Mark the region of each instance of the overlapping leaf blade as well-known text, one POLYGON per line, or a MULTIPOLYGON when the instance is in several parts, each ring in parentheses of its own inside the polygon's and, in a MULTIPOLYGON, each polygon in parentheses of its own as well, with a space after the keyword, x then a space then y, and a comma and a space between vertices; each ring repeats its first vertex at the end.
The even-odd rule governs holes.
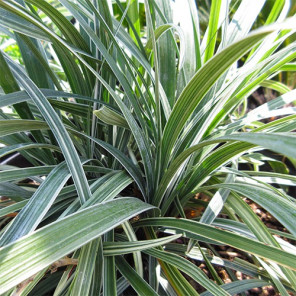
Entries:
POLYGON ((57 260, 82 246, 135 215, 152 208, 151 206, 133 198, 124 198, 97 205, 88 208, 45 227, 23 238, 0 249, 1 273, 1 285, 0 293, 4 293, 32 275, 53 263, 57 260))

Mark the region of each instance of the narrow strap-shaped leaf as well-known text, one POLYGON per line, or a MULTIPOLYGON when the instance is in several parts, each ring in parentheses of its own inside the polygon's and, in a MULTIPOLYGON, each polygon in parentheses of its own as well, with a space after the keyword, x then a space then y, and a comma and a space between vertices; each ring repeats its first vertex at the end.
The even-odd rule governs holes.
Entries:
POLYGON ((4 183, 0 183, 0 191, 2 196, 6 196, 10 198, 15 201, 22 201, 31 197, 32 196, 32 192, 25 189, 12 183, 6 182, 2 182, 4 183))
POLYGON ((89 199, 81 206, 78 197, 70 204, 59 218, 59 219, 77 211, 96 204, 108 201, 113 199, 133 181, 126 173, 127 172, 122 171, 114 174, 108 174, 98 179, 93 183, 92 183, 90 187, 93 194, 91 198, 89 199))
POLYGON ((250 30, 264 4, 267 0, 261 0, 257 1, 253 0, 252 1, 250 6, 250 0, 243 0, 233 16, 231 21, 227 28, 226 36, 226 44, 230 44, 238 40, 247 34, 250 30))
POLYGON ((283 71, 295 71, 296 69, 296 63, 287 63, 287 64, 281 67, 280 70, 283 71))
POLYGON ((127 16, 128 16, 133 27, 134 28, 130 28, 129 31, 131 37, 134 41, 136 44, 140 37, 140 27, 139 8, 139 4, 138 0, 128 0, 127 3, 128 10, 127 11, 127 16), (137 39, 135 36, 136 34, 138 37, 137 39))
MULTIPOLYGON (((234 295, 244 292, 251 289, 259 287, 266 286, 270 285, 270 283, 266 281, 258 279, 251 279, 247 280, 241 280, 230 283, 225 284, 221 285, 221 289, 222 288, 229 292, 229 294, 234 295)), ((208 291, 201 293, 201 296, 213 296, 211 295, 213 294, 208 291)))
MULTIPOLYGON (((2 52, 0 52, 0 67, 5 71, 4 79, 0 79, 0 84, 3 89, 6 93, 9 93, 20 90, 20 88, 8 65, 2 52)), ((15 36, 18 41, 18 45, 22 54, 24 63, 28 65, 26 66, 31 68, 33 63, 28 62, 27 57, 30 59, 34 59, 33 55, 27 54, 28 50, 24 49, 25 44, 22 43, 22 38, 24 38, 31 41, 32 44, 38 45, 40 41, 34 40, 30 40, 30 38, 16 33, 15 36)), ((27 102, 22 102, 13 105, 14 108, 19 115, 23 119, 34 119, 34 116, 27 102)), ((39 153, 43 161, 51 164, 55 164, 55 161, 51 152, 51 151, 46 150, 44 151, 40 151, 39 153)), ((36 131, 32 131, 32 135, 38 143, 42 143, 46 141, 41 131, 36 131)), ((46 74, 42 72, 37 79, 40 79, 40 81, 44 81, 44 87, 49 87, 46 74)), ((43 48, 39 48, 40 51, 43 51, 43 48)), ((34 68, 38 69, 41 67, 36 67, 34 68)), ((32 71, 33 76, 35 71, 32 71)), ((30 71, 27 72, 30 73, 30 71)), ((26 156, 26 154, 23 155, 26 156)))
POLYGON ((92 280, 92 276, 94 271, 97 253, 101 238, 99 238, 94 240, 88 244, 82 247, 79 254, 77 268, 76 266, 75 276, 70 287, 69 288, 71 296, 90 295, 90 291, 92 280))
MULTIPOLYGON (((52 285, 58 284, 58 282, 61 276, 61 272, 58 271, 53 274, 49 277, 44 277, 47 271, 47 267, 45 269, 37 273, 34 277, 33 281, 29 282, 24 288, 21 293, 25 296, 32 294, 35 295, 41 295, 45 293, 49 293, 52 289, 51 290, 52 285), (41 285, 40 283, 41 280, 41 285)), ((19 288, 17 287, 14 289, 16 290, 19 288)))
MULTIPOLYGON (((238 195, 234 193, 235 194, 230 195, 227 202, 235 211, 247 225, 251 231, 255 234, 259 241, 270 244, 276 247, 280 247, 280 244, 276 240, 271 234, 269 230, 258 217, 244 201, 238 195)), ((295 289, 296 280, 294 272, 286 268, 282 267, 281 269, 294 288, 295 289)), ((278 280, 278 276, 272 271, 268 268, 266 268, 267 272, 269 273, 275 284, 279 290, 283 289, 282 283, 278 280)))
POLYGON ((282 184, 281 183, 286 185, 295 186, 296 184, 296 176, 290 175, 283 173, 279 173, 263 171, 239 171, 235 172, 231 172, 246 177, 244 174, 247 174, 248 176, 252 176, 254 179, 262 181, 266 181, 268 183, 273 183, 278 182, 276 183, 282 184))
POLYGON ((0 137, 14 133, 26 131, 31 130, 37 130, 48 129, 48 127, 47 123, 43 121, 33 120, 27 120, 13 119, 11 120, 0 120, 0 137))
MULTIPOLYGON (((226 200, 229 195, 229 190, 225 189, 221 189, 223 190, 219 190, 216 192, 206 208, 202 216, 200 221, 201 223, 210 224, 213 222, 220 212, 221 211, 226 200)), ((229 183, 234 181, 234 176, 229 174, 226 178, 225 182, 229 183)))
POLYGON ((77 191, 82 203, 86 200, 91 196, 90 190, 83 170, 81 162, 73 144, 66 130, 59 117, 53 108, 47 100, 36 86, 22 71, 19 66, 10 60, 8 62, 10 67, 11 67, 15 76, 22 86, 23 86, 38 108, 55 136, 58 143, 61 148, 74 181, 77 191))
MULTIPOLYGON (((1 72, 2 70, 5 75, 1 75, 0 78, 0 85, 6 94, 10 94, 14 92, 16 92, 20 90, 19 86, 12 73, 1 51, 0 52, 0 64, 1 72)), ((32 113, 30 109, 27 104, 28 103, 21 102, 19 103, 13 103, 13 106, 21 118, 26 119, 32 119, 34 118, 32 113)), ((0 102, 2 103, 2 96, 0 102)))
POLYGON ((188 84, 181 94, 177 102, 174 107, 170 117, 165 127, 163 138, 162 150, 166 152, 166 156, 163 161, 163 169, 165 169, 169 160, 172 148, 177 138, 184 126, 184 125, 191 114, 210 88, 223 73, 241 56, 261 40, 273 30, 265 29, 253 34, 252 34, 236 43, 229 46, 219 53, 199 70, 188 84))
MULTIPOLYGON (((35 53, 37 52, 41 57, 45 57, 45 52, 39 40, 27 37, 28 36, 17 33, 15 35, 22 58, 29 77, 40 87, 44 87, 51 88, 54 86, 47 75, 46 71, 42 70, 43 66, 39 59, 37 58, 35 53), (30 42, 31 48, 27 47, 30 42), (34 48, 34 50, 31 49, 34 48)), ((21 0, 17 0, 18 3, 25 8, 25 2, 21 0)), ((47 61, 44 62, 47 63, 47 61)))
POLYGON ((296 218, 296 205, 292 202, 290 202, 286 199, 272 191, 264 187, 255 184, 231 183, 222 183, 217 185, 207 186, 203 188, 223 188, 235 191, 253 200, 264 208, 280 222, 296 237, 296 226, 294 222, 296 218))
MULTIPOLYGON (((292 134, 286 133, 259 133, 260 129, 258 129, 258 133, 239 133, 243 137, 240 139, 244 142, 239 142, 223 146, 215 150, 208 156, 198 165, 188 181, 183 194, 185 195, 190 192, 194 191, 202 183, 203 183, 214 170, 223 164, 230 161, 234 157, 253 147, 253 144, 263 146, 263 147, 274 151, 279 153, 283 153, 288 156, 289 155, 295 155, 295 150, 293 149, 295 138, 292 134), (279 139, 282 139, 285 145, 279 145, 279 139)), ((238 134, 231 134, 229 139, 238 139, 238 134)), ((218 139, 225 139, 226 141, 227 136, 224 136, 218 139)), ((277 123, 273 122, 269 123, 272 125, 277 123)), ((185 202, 187 196, 182 200, 185 202)), ((288 118, 278 119, 281 120, 285 120, 288 118)), ((263 126, 262 129, 266 128, 266 126, 263 126)))
POLYGON ((111 145, 103 141, 93 137, 87 136, 87 135, 72 129, 69 129, 72 133, 77 134, 81 136, 86 137, 90 139, 94 142, 100 146, 105 149, 116 158, 127 171, 135 181, 139 187, 140 190, 144 197, 145 199, 146 197, 145 184, 142 175, 142 173, 138 167, 123 153, 118 149, 111 145))
MULTIPOLYGON (((102 202, 105 202, 114 198, 125 188, 130 184, 134 181, 133 180, 125 171, 121 171, 121 172, 116 173, 112 176, 106 180, 104 182, 101 186, 94 191, 91 204, 93 204, 95 200, 96 203, 102 202)), ((89 206, 90 204, 91 203, 87 202, 81 207, 89 206)))
POLYGON ((128 5, 127 7, 123 7, 119 0, 115 0, 118 7, 122 13, 122 17, 120 23, 114 18, 112 19, 113 25, 113 31, 117 31, 116 37, 128 47, 126 48, 132 47, 132 51, 138 55, 143 55, 144 58, 145 56, 145 51, 141 38, 140 34, 138 34, 135 27, 128 14, 128 5), (122 24, 123 20, 126 20, 129 26, 129 32, 133 32, 133 36, 134 38, 125 30, 122 24), (139 46, 140 50, 139 52, 138 48, 139 46))
MULTIPOLYGON (((110 153, 122 164, 132 177, 138 185, 144 197, 146 196, 146 192, 144 188, 144 181, 142 177, 142 174, 138 167, 136 167, 128 157, 119 150, 113 146, 103 141, 96 138, 91 137, 72 129, 69 129, 71 132, 90 139, 105 149, 110 153)), ((25 131, 35 129, 48 129, 48 125, 44 121, 30 120, 22 120, 14 119, 12 120, 0 120, 0 136, 8 135, 14 133, 21 131, 25 131)))
POLYGON ((2 236, 0 240, 0 245, 2 246, 8 244, 29 233, 35 230, 35 229, 41 221, 46 213, 49 209, 62 188, 66 182, 70 178, 70 174, 66 164, 64 162, 59 165, 52 171, 34 194, 26 205, 21 211, 15 218, 9 228, 2 236))
POLYGON ((50 41, 50 40, 46 33, 45 33, 39 28, 35 25, 30 22, 11 12, 6 10, 7 9, 0 8, 0 23, 3 27, 11 29, 17 32, 21 32, 27 36, 29 36, 43 40, 50 41))
MULTIPOLYGON (((54 44, 55 53, 56 53, 61 63, 69 81, 72 90, 77 93, 89 95, 91 94, 89 90, 93 87, 94 82, 94 78, 91 74, 81 62, 80 67, 76 64, 69 51, 63 47, 56 44, 54 44), (79 80, 77 79, 82 78, 79 80)), ((53 22, 59 29, 65 37, 66 40, 77 48, 82 50, 87 54, 86 59, 89 64, 95 67, 93 59, 89 58, 90 52, 88 45, 84 41, 81 35, 68 19, 54 7, 45 1, 28 0, 28 2, 32 4, 37 7, 50 17, 53 22)))
POLYGON ((50 104, 55 108, 64 111, 71 113, 69 114, 77 115, 82 117, 87 118, 87 115, 90 110, 90 108, 88 105, 80 104, 81 103, 66 102, 54 99, 49 99, 50 104))
MULTIPOLYGON (((140 251, 135 251, 137 252, 133 252, 133 257, 135 269, 139 276, 143 278, 144 278, 144 271, 142 255, 140 251)), ((134 230, 131 224, 132 223, 126 222, 122 224, 123 229, 127 237, 130 242, 137 242, 138 240, 134 230)))
POLYGON ((99 109, 100 110, 95 110, 93 113, 101 120, 107 124, 114 125, 115 125, 129 129, 129 126, 126 121, 124 117, 119 114, 111 109, 107 107, 104 106, 99 109))
POLYGON ((269 88, 284 94, 289 92, 292 90, 289 87, 282 83, 274 80, 266 80, 260 83, 260 85, 264 87, 269 88))
POLYGON ((120 242, 104 242, 103 246, 104 248, 104 256, 111 256, 122 255, 137 251, 141 251, 147 249, 153 248, 154 247, 163 245, 173 241, 181 237, 181 234, 176 234, 178 235, 174 235, 163 238, 157 239, 153 239, 142 241, 138 241, 120 242))
MULTIPOLYGON (((156 23, 157 29, 149 35, 150 37, 146 45, 146 48, 150 46, 151 48, 155 47, 158 51, 154 53, 154 60, 157 56, 159 58, 158 65, 155 62, 155 90, 157 91, 158 86, 157 83, 162 85, 167 96, 171 107, 172 107, 175 101, 175 95, 177 78, 175 61, 176 53, 175 41, 172 37, 170 31, 168 34, 164 34, 157 40, 157 30, 161 29, 160 24, 162 27, 173 26, 169 23, 173 23, 173 8, 170 1, 168 0, 161 1, 157 0, 156 2, 165 15, 166 21, 170 24, 168 26, 166 23, 162 26, 163 23, 157 13, 156 16, 156 23), (159 82, 157 81, 157 77, 159 77, 159 82), (156 40, 158 44, 156 48, 156 40)), ((183 42, 180 42, 180 49, 183 49, 183 42)), ((150 29, 154 31, 153 27, 150 29)), ((166 30, 162 31, 165 32, 166 30)))
MULTIPOLYGON (((268 117, 268 113, 294 101, 296 93, 296 90, 293 90, 289 92, 263 104, 252 110, 240 119, 235 122, 228 125, 227 127, 231 128, 235 128, 237 130, 244 125, 251 123, 254 121, 259 120, 266 118, 265 113, 268 117)), ((273 114, 270 116, 274 116, 273 114)))
MULTIPOLYGON (((211 224, 219 214, 223 207, 226 200, 229 195, 230 191, 227 189, 219 189, 214 195, 210 201, 202 215, 201 220, 200 218, 200 223, 211 224)), ((225 182, 230 182, 234 181, 235 177, 234 175, 230 174, 226 177, 225 182)), ((188 244, 188 252, 191 250, 194 245, 194 241, 190 240, 188 244)), ((210 264, 209 262, 206 264, 210 264)))
POLYGON ((272 74, 277 72, 282 66, 295 59, 296 56, 295 51, 295 44, 293 43, 287 47, 282 50, 285 54, 279 55, 283 52, 278 53, 278 55, 276 59, 270 63, 260 71, 258 75, 257 75, 251 79, 251 77, 247 78, 243 88, 236 94, 236 99, 240 99, 249 94, 256 88, 257 88, 259 84, 269 78, 272 74))
POLYGON ((27 204, 28 200, 24 200, 13 204, 0 209, 0 217, 2 217, 13 212, 15 212, 21 209, 27 204))
POLYGON ((103 249, 103 243, 101 238, 99 238, 100 243, 97 250, 97 254, 96 259, 94 271, 92 278, 92 282, 91 291, 92 295, 99 295, 101 290, 102 279, 103 275, 103 266, 104 262, 103 249))
POLYGON ((289 133, 241 133, 237 134, 233 134, 228 136, 218 138, 221 140, 225 139, 226 140, 234 140, 246 142, 251 143, 255 145, 262 146, 266 148, 285 155, 294 158, 296 157, 296 152, 294 148, 295 143, 296 139, 296 135, 289 133))
MULTIPOLYGON (((155 30, 154 35, 155 33, 155 39, 156 41, 167 31, 172 28, 174 28, 174 25, 172 24, 165 24, 158 26, 155 30)), ((149 54, 153 49, 152 42, 152 38, 150 37, 146 43, 145 48, 145 49, 149 54)))
POLYGON ((191 233, 195 234, 199 234, 212 240, 226 244, 245 251, 258 256, 275 262, 280 265, 285 266, 291 269, 296 270, 296 256, 294 255, 279 249, 247 238, 230 232, 215 228, 209 225, 203 224, 195 221, 179 218, 181 219, 171 218, 151 218, 149 219, 144 219, 135 223, 135 226, 150 226, 167 227, 182 230, 191 233))
MULTIPOLYGON (((144 166, 146 171, 147 181, 150 184, 149 188, 152 192, 153 190, 152 157, 150 151, 148 141, 145 136, 143 131, 138 124, 127 107, 122 101, 121 99, 114 91, 110 86, 92 67, 83 60, 75 50, 61 39, 45 26, 32 18, 27 12, 22 10, 13 3, 10 2, 9 4, 0 2, 0 5, 8 9, 16 10, 26 18, 29 18, 32 22, 40 27, 44 30, 49 34, 62 45, 67 47, 71 51, 100 81, 109 92, 112 96, 120 108, 126 119, 133 133, 142 157, 144 166)), ((134 96, 131 92, 130 86, 126 85, 128 84, 125 77, 122 77, 123 74, 116 70, 118 68, 116 64, 115 66, 112 56, 109 60, 110 65, 114 65, 115 71, 122 79, 121 83, 125 84, 130 94, 130 99, 134 98, 134 96)), ((90 32, 97 43, 102 43, 98 39, 94 32, 90 32)), ((87 30, 88 25, 86 25, 84 20, 78 15, 76 15, 80 20, 80 21, 85 24, 87 30)), ((105 49, 104 54, 105 59, 110 56, 108 52, 105 49)), ((77 181, 78 185, 82 185, 86 182, 79 182, 77 181)), ((69 2, 67 0, 63 0, 64 5, 69 2)), ((76 12, 72 7, 71 11, 76 14, 76 12)), ((72 172, 74 179, 75 179, 75 172, 72 172)), ((100 50, 102 50, 103 46, 104 45, 100 46, 100 50)), ((133 106, 137 108, 137 103, 133 106)), ((86 178, 81 176, 82 180, 86 178)), ((72 6, 65 5, 69 8, 72 6)), ((84 197, 80 195, 81 199, 84 197)), ((137 119, 141 120, 141 117, 137 119)), ((41 92, 36 92, 39 94, 41 92)), ((79 172, 80 170, 76 171, 79 172)))
MULTIPOLYGON (((200 67, 201 63, 198 32, 199 28, 197 23, 198 13, 195 1, 175 1, 174 13, 174 17, 179 16, 177 21, 183 36, 184 50, 184 54, 180 57, 181 59, 182 67, 178 73, 177 90, 176 98, 178 98, 180 94, 184 88, 191 79, 196 72, 196 70, 200 67)), ((157 11, 160 16, 162 12, 161 7, 157 7, 157 11)), ((164 14, 163 17, 166 21, 166 17, 164 14)))
MULTIPOLYGON (((116 272, 115 259, 114 255, 109 257, 104 257, 103 274, 103 296, 116 295, 116 272)), ((105 241, 108 241, 113 242, 114 240, 114 231, 112 230, 107 233, 104 236, 105 241)))
POLYGON ((0 85, 4 92, 7 93, 12 93, 16 91, 20 90, 18 85, 15 79, 12 74, 10 69, 3 55, 1 49, 0 51, 0 63, 1 71, 6 74, 5 75, 1 75, 0 78, 0 85))
MULTIPOLYGON (((161 180, 156 196, 154 198, 154 204, 159 206, 164 193, 173 176, 174 176, 183 162, 194 152, 212 143, 230 140, 236 140, 262 146, 266 148, 295 158, 296 154, 294 147, 296 139, 294 135, 286 133, 274 133, 270 134, 264 133, 240 133, 224 136, 216 139, 205 141, 189 148, 181 153, 171 164, 161 180)), ((230 160, 235 155, 237 155, 250 147, 248 144, 238 143, 223 147, 215 151, 206 158, 201 165, 203 167, 196 169, 189 181, 190 182, 186 190, 190 191, 198 185, 197 180, 202 180, 211 173, 213 169, 209 164, 209 161, 215 169, 218 165, 230 160), (196 178, 198 174, 199 179, 196 178), (220 151, 224 150, 223 153, 220 151)), ((165 208, 167 208, 166 204, 165 208)))
POLYGON ((0 171, 0 183, 14 180, 26 178, 31 176, 35 176, 46 175, 56 166, 40 166, 42 167, 17 168, 9 170, 0 171))
POLYGON ((123 257, 119 256, 117 257, 116 258, 116 265, 121 274, 127 279, 135 290, 139 295, 155 296, 159 295, 148 285, 148 283, 139 276, 126 261, 123 257))
MULTIPOLYGON (((34 176, 38 176, 47 175, 56 167, 54 166, 36 166, 38 167, 17 168, 6 170, 0 171, 0 183, 19 179, 23 179, 28 178, 34 176)), ((95 166, 85 165, 83 167, 86 172, 99 173, 109 173, 113 171, 114 170, 102 167, 95 166)))
MULTIPOLYGON (((161 260, 158 261, 165 275, 165 277, 170 283, 178 295, 190 295, 195 296, 199 295, 199 294, 185 278, 177 268, 161 260)), ((146 227, 145 230, 147 238, 151 239, 157 239, 156 234, 152 227, 146 227)), ((154 266, 156 265, 151 265, 154 266)))
POLYGON ((2 294, 23 281, 54 262, 77 249, 136 215, 153 207, 134 198, 121 198, 106 203, 93 206, 85 209, 67 217, 57 222, 55 222, 0 249, 0 260, 1 264, 0 277, 0 293, 2 294))
MULTIPOLYGON (((266 271, 259 267, 255 265, 241 259, 237 258, 231 261, 220 257, 210 255, 206 254, 207 258, 212 264, 228 268, 235 270, 240 271, 245 274, 254 277, 260 277, 268 282, 270 279, 266 271)), ((199 249, 195 247, 189 252, 191 253, 186 253, 187 247, 186 245, 176 244, 166 244, 166 250, 182 256, 186 256, 192 259, 200 261, 205 261, 199 249)), ((288 288, 290 286, 282 277, 282 280, 288 288)))
POLYGON ((176 267, 187 274, 204 287, 213 293, 213 295, 217 296, 222 295, 229 296, 229 294, 212 281, 210 281, 204 273, 195 265, 188 260, 175 254, 174 254, 167 252, 158 250, 154 248, 154 249, 145 250, 144 252, 176 267))
MULTIPOLYGON (((113 71, 114 74, 117 78, 123 87, 125 91, 135 110, 137 117, 141 124, 142 128, 145 128, 145 125, 140 114, 139 105, 135 98, 128 80, 119 68, 115 61, 102 42, 95 33, 90 27, 78 11, 74 4, 66 0, 61 0, 61 2, 68 10, 72 12, 73 16, 78 20, 80 24, 87 33, 103 56, 113 71)), ((120 48, 111 32, 110 33, 110 28, 106 26, 104 22, 100 23, 105 29, 113 40, 113 44, 117 47, 118 53, 124 61, 126 59, 122 52, 121 48, 120 48)), ((94 8, 93 12, 98 19, 102 19, 101 15, 94 8)), ((100 81, 101 78, 97 72, 93 71, 93 73, 100 81)), ((128 63, 126 63, 126 67, 129 69, 130 67, 128 63)), ((103 85, 109 90, 110 86, 103 85)))
MULTIPOLYGON (((25 50, 30 53, 30 54, 35 56, 35 60, 29 61, 28 61, 27 65, 30 61, 33 64, 32 70, 28 70, 28 66, 27 66, 26 67, 28 73, 32 71, 34 67, 35 68, 38 68, 37 76, 35 73, 35 77, 40 75, 40 73, 44 72, 44 73, 41 77, 40 83, 37 85, 40 87, 47 88, 54 87, 52 84, 53 82, 57 89, 62 90, 62 89, 59 82, 57 77, 53 70, 51 69, 48 62, 44 56, 43 48, 41 51, 40 41, 36 42, 35 41, 35 40, 28 37, 22 34, 18 34, 18 39, 21 39, 23 44, 24 42, 26 46, 23 51, 25 50), (50 78, 51 80, 48 79, 50 78)), ((19 46, 19 41, 18 44, 19 46)), ((24 54, 23 52, 22 55, 24 54)))
MULTIPOLYGON (((154 176, 152 173, 152 163, 153 163, 148 141, 146 135, 145 137, 144 131, 146 126, 143 122, 141 113, 139 109, 138 102, 136 101, 130 85, 126 78, 121 71, 119 71, 118 67, 113 59, 107 51, 105 47, 92 30, 90 30, 88 26, 84 20, 77 13, 68 0, 62 0, 63 5, 65 5, 80 21, 83 25, 85 30, 87 30, 91 37, 98 47, 102 53, 122 85, 124 89, 127 93, 128 97, 132 104, 135 110, 138 119, 141 123, 141 128, 136 121, 134 117, 129 109, 122 100, 106 82, 97 72, 90 68, 93 73, 100 81, 109 92, 121 110, 133 134, 138 146, 141 156, 143 160, 143 164, 145 168, 146 175, 150 190, 153 191, 153 180, 154 176)), ((127 67, 129 66, 127 62, 127 67)), ((98 17, 100 16, 96 14, 98 17)))
POLYGON ((207 46, 205 50, 204 57, 204 63, 205 63, 213 56, 215 48, 218 30, 218 25, 220 10, 222 0, 213 0, 215 1, 211 1, 211 7, 209 23, 208 27, 207 46))
MULTIPOLYGON (((21 89, 20 88, 7 63, 4 56, 0 50, 0 66, 2 70, 5 75, 1 75, 0 81, 0 85, 4 91, 4 92, 8 94, 19 91, 21 89)), ((13 104, 13 106, 16 111, 22 119, 34 119, 34 118, 33 114, 28 105, 26 102, 18 102, 20 103, 13 104)), ((40 142, 44 142, 44 138, 42 134, 39 132, 32 132, 33 136, 40 142)), ((51 158, 52 157, 49 153, 47 156, 51 158)), ((21 36, 17 34, 16 36, 21 36)))
POLYGON ((20 34, 16 32, 16 40, 20 50, 24 65, 30 78, 38 87, 49 88, 53 88, 54 86, 48 75, 46 70, 51 68, 44 69, 44 64, 47 64, 47 60, 43 60, 43 64, 41 63, 40 58, 44 58, 44 49, 40 45, 40 41, 20 34))
MULTIPOLYGON (((84 101, 91 102, 97 102, 115 110, 118 111, 115 107, 105 102, 98 100, 96 100, 90 97, 77 94, 70 93, 62 91, 53 90, 49 89, 40 89, 40 90, 46 98, 49 98, 50 103, 55 106, 59 107, 63 110, 68 111, 70 111, 71 108, 65 109, 67 105, 68 106, 73 106, 71 107, 76 106, 74 105, 81 106, 81 108, 85 107, 84 110, 88 110, 86 108, 90 106, 86 105, 76 103, 61 101, 50 99, 51 98, 56 98, 60 97, 67 98, 76 98, 84 101)), ((22 102, 26 101, 31 100, 31 97, 24 91, 17 91, 12 93, 1 96, 0 103, 0 107, 3 107, 22 102)))
POLYGON ((54 145, 49 144, 37 143, 24 143, 22 144, 17 144, 5 147, 0 149, 0 158, 5 156, 11 153, 19 151, 37 148, 42 148, 49 149, 61 152, 60 148, 54 145))

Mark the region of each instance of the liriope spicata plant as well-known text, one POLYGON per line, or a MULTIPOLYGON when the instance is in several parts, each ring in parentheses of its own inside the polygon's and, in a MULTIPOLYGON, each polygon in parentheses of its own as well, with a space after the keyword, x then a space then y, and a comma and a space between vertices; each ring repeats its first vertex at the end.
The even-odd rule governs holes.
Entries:
POLYGON ((296 178, 288 172, 296 163, 295 137, 296 119, 295 106, 296 92, 279 80, 279 74, 295 71, 296 44, 293 40, 296 27, 292 4, 286 0, 244 0, 240 1, 214 0, 201 7, 200 1, 138 0, 119 1, 103 0, 0 0, 0 28, 1 34, 0 57, 0 144, 0 196, 0 295, 200 295, 245 295, 246 290, 270 285, 282 295, 296 292, 296 253, 293 243, 296 233, 296 206, 290 190, 296 183, 296 178), (247 201, 256 203, 280 223, 285 231, 270 229, 254 212, 247 201), (278 94, 272 99, 249 111, 249 98, 260 87, 278 94), (217 251, 220 245, 234 247, 244 257, 230 261, 217 251), (225 284, 216 269, 223 269, 230 281, 225 284), (236 271, 244 274, 249 279, 238 280, 236 271), (208 276, 197 266, 204 261, 208 276))

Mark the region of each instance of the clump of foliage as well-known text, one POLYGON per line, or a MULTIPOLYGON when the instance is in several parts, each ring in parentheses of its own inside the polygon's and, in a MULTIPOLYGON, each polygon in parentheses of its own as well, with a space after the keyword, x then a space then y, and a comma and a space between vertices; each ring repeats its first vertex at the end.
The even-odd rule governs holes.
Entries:
POLYGON ((193 280, 206 290, 202 295, 228 295, 242 293, 252 288, 271 285, 283 295, 296 291, 296 261, 295 248, 292 244, 296 234, 296 208, 294 198, 289 195, 289 187, 296 185, 296 176, 289 175, 287 165, 275 155, 284 155, 292 166, 296 158, 295 142, 296 112, 292 104, 296 93, 276 78, 278 74, 295 70, 296 44, 291 37, 296 29, 295 18, 286 18, 290 12, 290 2, 282 0, 211 1, 206 30, 200 24, 196 1, 144 0, 113 1, 103 0, 1 0, 0 5, 0 31, 14 41, 12 45, 20 50, 21 58, 3 47, 0 52, 1 117, 0 126, 1 158, 16 152, 29 164, 25 167, 5 161, 0 166, 1 221, 0 244, 0 295, 132 295, 134 289, 138 295, 199 295, 191 284, 193 280), (277 97, 252 110, 248 110, 248 97, 261 86, 277 92, 277 97), (284 227, 285 231, 273 230, 262 222, 248 204, 246 198, 253 201, 269 213, 284 227), (248 256, 232 261, 222 258, 216 250, 219 245, 232 247, 248 256), (225 270, 232 282, 225 284, 217 273, 216 266, 225 270), (238 281, 234 271, 239 271, 251 278, 238 281), (205 262, 210 278, 194 262, 205 262))

